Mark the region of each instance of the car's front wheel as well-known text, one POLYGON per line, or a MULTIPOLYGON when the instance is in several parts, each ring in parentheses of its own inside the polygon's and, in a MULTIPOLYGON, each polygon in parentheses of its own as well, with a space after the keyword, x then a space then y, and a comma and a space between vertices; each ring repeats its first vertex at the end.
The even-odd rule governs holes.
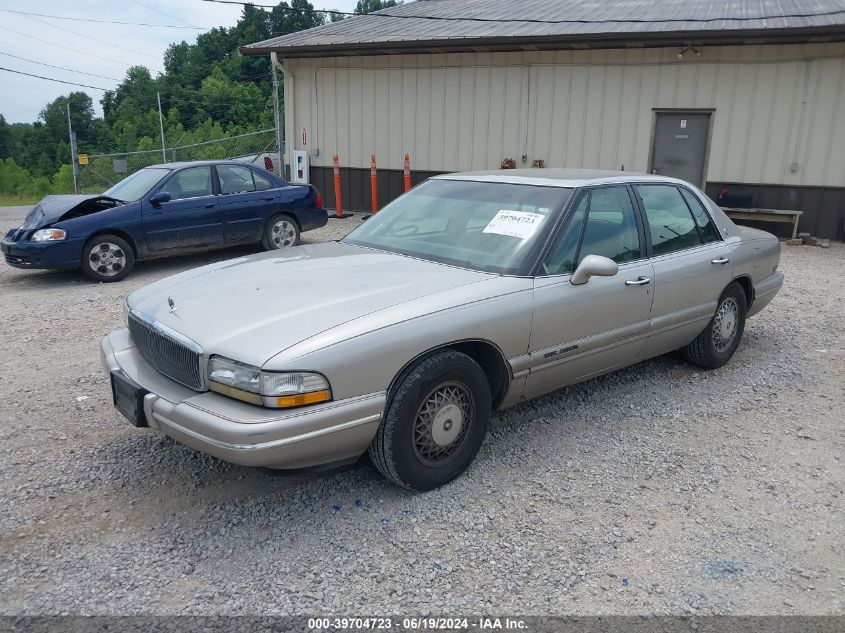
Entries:
POLYGON ((383 475, 400 486, 417 491, 429 490, 445 484, 463 473, 474 459, 486 435, 491 409, 490 386, 481 367, 472 358, 453 350, 445 350, 424 358, 402 374, 389 395, 385 415, 368 452, 372 461, 383 475))
POLYGON ((710 369, 721 367, 729 361, 734 354, 740 342, 746 322, 747 302, 744 290, 738 283, 733 282, 724 291, 718 301, 716 312, 703 332, 693 341, 681 350, 685 358, 693 364, 710 369))
POLYGON ((288 215, 281 214, 273 217, 268 221, 263 238, 263 244, 266 250, 271 250, 280 249, 296 245, 299 241, 300 233, 299 227, 295 220, 288 215))
POLYGON ((130 245, 123 238, 110 234, 94 236, 84 245, 82 254, 81 263, 84 274, 92 280, 100 282, 114 282, 122 280, 130 273, 134 266, 134 254, 130 245))

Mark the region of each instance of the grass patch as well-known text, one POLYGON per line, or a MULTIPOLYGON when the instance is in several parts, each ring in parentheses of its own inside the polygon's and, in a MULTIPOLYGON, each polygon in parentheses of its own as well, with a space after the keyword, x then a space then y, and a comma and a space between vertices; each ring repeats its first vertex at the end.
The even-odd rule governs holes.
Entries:
POLYGON ((13 196, 15 195, 0 194, 0 206, 31 206, 37 203, 42 197, 13 196))

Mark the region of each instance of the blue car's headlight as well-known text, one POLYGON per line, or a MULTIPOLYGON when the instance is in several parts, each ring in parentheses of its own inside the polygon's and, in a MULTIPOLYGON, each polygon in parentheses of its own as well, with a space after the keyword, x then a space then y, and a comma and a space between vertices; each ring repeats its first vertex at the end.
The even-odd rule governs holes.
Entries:
POLYGON ((65 240, 67 237, 67 232, 61 229, 55 228, 48 228, 44 229, 40 229, 34 232, 29 240, 36 242, 57 241, 65 240))

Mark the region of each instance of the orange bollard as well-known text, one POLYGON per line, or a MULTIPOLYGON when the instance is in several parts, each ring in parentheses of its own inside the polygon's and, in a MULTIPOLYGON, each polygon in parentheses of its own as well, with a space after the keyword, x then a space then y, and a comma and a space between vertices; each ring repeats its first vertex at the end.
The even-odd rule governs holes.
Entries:
POLYGON ((404 176, 404 191, 406 192, 411 189, 411 184, 410 161, 409 154, 406 153, 404 156, 404 162, 403 166, 404 176))
POLYGON ((335 192, 336 211, 335 218, 345 218, 350 217, 351 214, 344 214, 342 210, 341 183, 339 159, 338 155, 334 153, 333 158, 334 188, 335 192))
POLYGON ((371 169, 370 173, 371 179, 371 210, 372 214, 376 214, 378 210, 377 177, 377 172, 376 159, 374 153, 371 156, 371 169))

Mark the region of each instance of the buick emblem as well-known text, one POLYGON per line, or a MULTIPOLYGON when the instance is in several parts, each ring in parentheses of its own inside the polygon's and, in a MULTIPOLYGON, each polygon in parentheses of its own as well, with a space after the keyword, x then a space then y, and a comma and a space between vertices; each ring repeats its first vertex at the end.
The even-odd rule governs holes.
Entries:
POLYGON ((169 307, 169 312, 174 312, 178 309, 175 304, 175 302, 172 297, 168 297, 167 299, 169 307))

